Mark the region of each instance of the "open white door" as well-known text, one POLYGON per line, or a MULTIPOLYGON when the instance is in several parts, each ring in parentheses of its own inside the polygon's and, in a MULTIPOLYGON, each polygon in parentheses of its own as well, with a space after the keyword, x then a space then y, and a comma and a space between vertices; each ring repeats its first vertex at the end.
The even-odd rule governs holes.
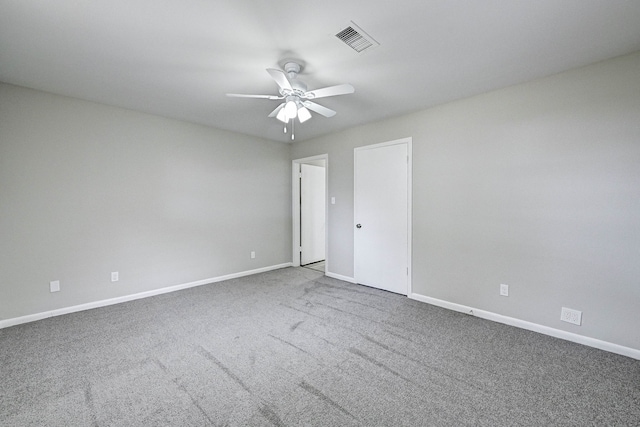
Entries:
POLYGON ((406 295, 409 291, 410 245, 410 183, 409 164, 410 138, 388 143, 356 148, 354 152, 355 161, 354 240, 354 277, 357 283, 406 295))
POLYGON ((308 164, 301 164, 300 193, 300 208, 301 234, 300 238, 301 254, 300 264, 304 265, 325 260, 325 228, 326 172, 325 167, 308 164))
MULTIPOLYGON (((301 183, 302 165, 310 165, 323 167, 325 176, 323 184, 323 190, 314 192, 319 198, 322 193, 324 211, 323 213, 325 222, 322 226, 324 231, 321 237, 324 246, 322 252, 324 256, 325 266, 325 271, 329 271, 329 254, 327 250, 328 238, 326 221, 328 217, 327 208, 327 194, 328 184, 327 179, 329 166, 327 153, 319 155, 292 160, 292 237, 292 265, 296 267, 301 265, 302 257, 302 249, 301 238, 303 234, 301 220, 303 215, 301 213, 301 183)), ((316 218, 320 217, 316 214, 316 218)))

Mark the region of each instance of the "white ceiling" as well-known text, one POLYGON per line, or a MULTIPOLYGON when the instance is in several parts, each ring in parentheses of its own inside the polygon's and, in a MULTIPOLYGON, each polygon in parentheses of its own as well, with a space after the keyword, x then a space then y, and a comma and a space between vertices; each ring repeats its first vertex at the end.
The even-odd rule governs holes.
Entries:
POLYGON ((316 101, 339 112, 330 119, 315 114, 312 120, 296 127, 296 142, 357 125, 414 111, 640 50, 640 0, 321 0, 0 0, 0 81, 286 142, 281 123, 266 117, 279 103, 272 100, 228 98, 225 93, 277 94, 277 86, 264 69, 275 68, 284 57, 298 57, 308 64, 300 77, 312 89, 349 82, 356 88, 356 93, 316 101), (380 43, 379 47, 357 54, 333 36, 352 20, 380 43))

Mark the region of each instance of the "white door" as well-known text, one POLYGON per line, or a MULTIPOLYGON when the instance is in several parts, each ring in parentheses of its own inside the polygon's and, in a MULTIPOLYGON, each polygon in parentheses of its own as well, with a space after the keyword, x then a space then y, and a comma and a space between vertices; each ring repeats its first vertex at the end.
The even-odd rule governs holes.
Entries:
POLYGON ((357 283, 407 295, 409 280, 409 186, 408 141, 399 143, 379 144, 373 146, 356 148, 354 152, 355 160, 354 252, 354 277, 357 283))
POLYGON ((301 224, 301 234, 300 238, 301 246, 301 257, 300 264, 304 265, 325 260, 325 209, 326 197, 325 192, 326 180, 326 171, 324 167, 307 164, 301 164, 300 202, 301 224))

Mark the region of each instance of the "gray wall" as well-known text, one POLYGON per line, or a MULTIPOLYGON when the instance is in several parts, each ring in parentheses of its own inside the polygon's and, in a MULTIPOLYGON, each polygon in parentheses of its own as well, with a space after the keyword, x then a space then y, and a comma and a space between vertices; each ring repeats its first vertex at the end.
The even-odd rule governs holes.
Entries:
POLYGON ((640 303, 640 57, 638 53, 393 119, 292 145, 292 159, 329 153, 329 196, 336 197, 336 205, 329 205, 329 272, 349 277, 353 277, 353 147, 413 136, 413 289, 415 293, 634 348, 640 350, 640 330, 637 326, 640 303), (583 326, 576 326, 559 321, 561 306, 583 310, 583 326), (499 283, 510 284, 510 297, 499 297, 499 283))
POLYGON ((291 262, 290 146, 205 127, 12 86, 0 83, 0 319, 7 319, 283 263, 291 262), (48 283, 53 280, 61 280, 61 292, 50 293, 48 283), (120 282, 110 283, 111 271, 119 271, 120 282), (250 251, 256 251, 256 259, 250 259, 250 251))

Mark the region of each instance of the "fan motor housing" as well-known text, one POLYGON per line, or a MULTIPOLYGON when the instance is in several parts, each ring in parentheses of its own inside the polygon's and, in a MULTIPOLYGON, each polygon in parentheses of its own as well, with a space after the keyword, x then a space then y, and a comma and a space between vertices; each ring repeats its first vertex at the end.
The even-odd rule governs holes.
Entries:
POLYGON ((305 93, 307 90, 307 85, 303 82, 297 79, 290 79, 290 81, 291 85, 294 90, 294 93, 300 92, 301 95, 305 93))

